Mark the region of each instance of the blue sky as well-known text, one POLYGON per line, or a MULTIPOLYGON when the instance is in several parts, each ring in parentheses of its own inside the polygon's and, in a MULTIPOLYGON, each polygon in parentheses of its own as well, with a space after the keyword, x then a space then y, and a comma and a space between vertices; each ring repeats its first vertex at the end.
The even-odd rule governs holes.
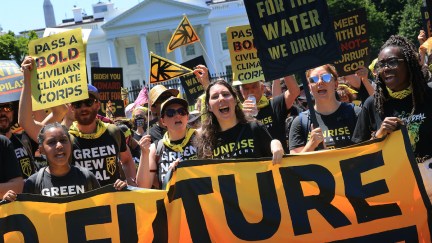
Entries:
MULTIPOLYGON (((0 15, 0 24, 4 32, 11 30, 16 33, 26 30, 45 28, 45 23, 43 9, 43 4, 44 0, 2 0, 2 12, 0 15)), ((66 18, 73 18, 72 9, 74 5, 75 5, 84 9, 88 15, 92 15, 92 5, 100 1, 98 0, 50 0, 53 6, 57 24, 66 18)), ((114 3, 114 7, 123 10, 129 9, 144 0, 110 0, 114 3)), ((108 0, 104 0, 101 2, 108 2, 108 0)))

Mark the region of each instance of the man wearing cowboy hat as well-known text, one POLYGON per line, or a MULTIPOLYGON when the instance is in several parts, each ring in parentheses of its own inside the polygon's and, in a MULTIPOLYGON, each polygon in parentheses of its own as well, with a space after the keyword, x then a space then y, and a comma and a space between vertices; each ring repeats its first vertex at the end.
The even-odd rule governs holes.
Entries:
POLYGON ((160 119, 161 118, 160 113, 161 108, 161 104, 169 98, 173 96, 177 96, 180 92, 176 89, 168 89, 162 85, 157 85, 150 89, 149 95, 149 99, 151 112, 155 122, 153 126, 149 130, 149 134, 153 142, 162 139, 164 134, 166 131, 166 127, 162 123, 160 119))

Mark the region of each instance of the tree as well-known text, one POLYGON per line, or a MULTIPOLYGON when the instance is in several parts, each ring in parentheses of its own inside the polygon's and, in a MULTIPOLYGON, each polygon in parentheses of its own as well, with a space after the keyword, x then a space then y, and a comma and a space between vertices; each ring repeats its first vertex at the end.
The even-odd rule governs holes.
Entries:
POLYGON ((0 60, 14 60, 17 64, 21 64, 25 56, 28 55, 28 44, 30 40, 37 39, 37 34, 33 31, 31 31, 26 34, 21 36, 16 36, 13 31, 9 31, 9 32, 0 36, 0 60))

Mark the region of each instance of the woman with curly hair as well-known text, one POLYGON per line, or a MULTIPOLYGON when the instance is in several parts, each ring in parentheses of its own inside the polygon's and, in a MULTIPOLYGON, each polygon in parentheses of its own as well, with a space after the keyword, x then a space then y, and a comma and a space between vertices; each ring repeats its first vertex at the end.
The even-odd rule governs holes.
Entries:
POLYGON ((423 74, 419 63, 418 54, 413 44, 404 37, 395 35, 389 38, 381 48, 376 65, 378 73, 376 80, 376 89, 373 97, 369 97, 366 101, 364 105, 354 132, 353 139, 356 143, 371 139, 384 137, 397 129, 401 125, 406 125, 410 139, 411 145, 413 150, 421 172, 425 186, 430 198, 432 198, 432 151, 431 147, 432 141, 432 99, 432 89, 427 86, 427 82, 423 74))
POLYGON ((205 118, 202 122, 202 128, 198 132, 196 143, 198 158, 217 158, 221 159, 252 158, 268 157, 273 156, 273 163, 280 163, 284 150, 280 141, 271 137, 265 126, 255 121, 247 120, 240 106, 238 98, 231 85, 223 80, 219 80, 210 84, 206 90, 205 97, 205 118))

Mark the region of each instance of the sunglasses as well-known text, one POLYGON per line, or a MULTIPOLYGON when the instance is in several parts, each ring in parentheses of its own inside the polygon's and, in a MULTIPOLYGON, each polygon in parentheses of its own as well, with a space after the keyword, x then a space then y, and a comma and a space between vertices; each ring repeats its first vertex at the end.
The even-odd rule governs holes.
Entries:
POLYGON ((375 68, 379 71, 387 67, 391 69, 397 68, 399 63, 404 61, 404 59, 392 58, 394 59, 389 59, 385 61, 379 61, 376 63, 375 68))
POLYGON ((73 102, 71 103, 74 108, 77 109, 81 108, 82 104, 85 104, 86 107, 91 107, 96 101, 97 100, 93 98, 89 98, 89 99, 73 102))
POLYGON ((186 109, 182 107, 176 110, 174 109, 167 109, 164 114, 168 117, 171 118, 175 116, 177 114, 181 115, 179 116, 184 116, 188 115, 188 113, 187 109, 186 109))
POLYGON ((325 73, 319 76, 313 76, 309 77, 309 81, 313 83, 318 83, 320 79, 324 82, 327 83, 329 83, 332 79, 333 75, 329 73, 325 73))
POLYGON ((1 105, 0 107, 0 111, 9 112, 13 111, 13 109, 12 105, 8 104, 6 105, 1 105))

